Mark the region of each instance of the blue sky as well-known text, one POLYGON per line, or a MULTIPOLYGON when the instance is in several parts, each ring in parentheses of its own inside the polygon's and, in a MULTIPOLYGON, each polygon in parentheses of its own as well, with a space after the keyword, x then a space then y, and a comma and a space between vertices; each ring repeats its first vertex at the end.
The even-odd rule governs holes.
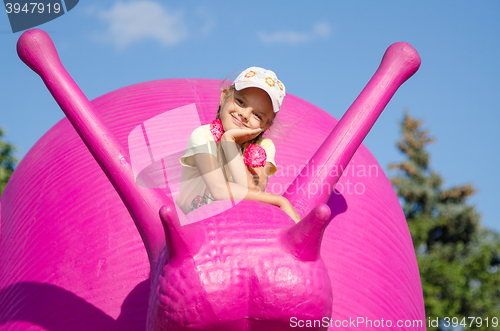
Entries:
MULTIPOLYGON (((124 86, 152 80, 171 78, 208 78, 223 79, 253 65, 272 69, 286 85, 287 91, 320 107, 337 118, 341 117, 375 72, 386 48, 394 42, 405 41, 415 47, 422 59, 421 68, 395 95, 364 142, 385 170, 390 163, 403 160, 395 144, 400 135, 398 124, 405 108, 415 117, 425 120, 425 125, 438 140, 429 148, 432 168, 443 176, 446 187, 471 183, 480 191, 471 200, 481 214, 484 225, 500 232, 500 219, 495 215, 500 178, 498 174, 500 131, 500 107, 497 100, 500 88, 500 0, 466 1, 385 1, 254 1, 250 4, 218 1, 106 1, 82 0, 74 9, 61 17, 38 27, 49 33, 66 68, 90 100, 124 86)), ((12 34, 6 14, 0 15, 0 94, 2 102, 0 124, 7 132, 6 140, 18 146, 17 156, 21 159, 38 139, 64 116, 38 76, 17 58, 16 43, 21 33, 12 34)))

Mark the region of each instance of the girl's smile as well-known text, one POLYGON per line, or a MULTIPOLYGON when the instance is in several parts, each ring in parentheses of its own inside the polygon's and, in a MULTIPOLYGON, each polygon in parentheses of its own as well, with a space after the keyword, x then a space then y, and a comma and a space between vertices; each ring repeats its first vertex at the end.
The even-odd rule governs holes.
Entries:
POLYGON ((238 115, 232 114, 231 115, 234 121, 238 126, 243 126, 241 127, 249 128, 243 123, 236 117, 238 115))

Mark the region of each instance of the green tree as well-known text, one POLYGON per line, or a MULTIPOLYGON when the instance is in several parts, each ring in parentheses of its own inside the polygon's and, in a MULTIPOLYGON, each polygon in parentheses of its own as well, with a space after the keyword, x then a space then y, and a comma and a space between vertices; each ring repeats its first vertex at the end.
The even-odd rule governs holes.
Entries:
MULTIPOLYGON (((500 327, 500 271, 498 270, 500 262, 500 239, 498 233, 481 226, 479 213, 467 201, 476 191, 471 184, 444 189, 442 177, 428 166, 430 158, 426 148, 434 139, 427 130, 422 129, 422 121, 414 120, 407 112, 401 124, 402 138, 397 145, 406 158, 403 162, 390 165, 389 169, 397 169, 397 175, 390 179, 402 203, 415 249, 421 277, 425 306, 426 316, 443 321, 444 317, 456 317, 458 322, 466 322, 466 330, 492 330, 500 327), (467 317, 481 317, 481 326, 478 319, 473 321, 467 317)), ((428 330, 446 330, 446 325, 442 324, 437 328, 428 327, 428 330)))
POLYGON ((0 127, 0 197, 2 193, 16 166, 18 161, 13 155, 16 149, 13 145, 3 141, 4 132, 0 127))

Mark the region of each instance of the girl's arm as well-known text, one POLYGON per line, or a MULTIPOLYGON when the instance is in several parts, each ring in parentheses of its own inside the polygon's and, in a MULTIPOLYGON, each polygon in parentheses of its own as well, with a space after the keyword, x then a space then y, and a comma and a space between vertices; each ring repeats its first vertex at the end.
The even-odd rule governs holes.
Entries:
POLYGON ((249 171, 245 165, 240 152, 239 146, 244 142, 252 139, 259 135, 262 131, 262 129, 232 129, 227 131, 222 135, 221 140, 222 150, 223 148, 226 158, 228 167, 234 182, 240 185, 248 187, 256 187, 249 178, 249 171))
POLYGON ((233 129, 225 132, 221 138, 221 143, 228 162, 228 167, 234 182, 243 186, 260 190, 264 192, 267 186, 268 177, 272 164, 273 163, 268 162, 262 167, 257 167, 255 168, 245 165, 242 157, 241 156, 238 143, 253 138, 262 132, 260 129, 249 130, 247 129, 233 129))
POLYGON ((255 167, 248 166, 246 167, 247 171, 247 177, 248 187, 254 188, 263 191, 267 188, 268 178, 272 165, 271 161, 266 163, 263 167, 255 167))
MULTIPOLYGON (((230 183, 226 182, 220 166, 216 157, 208 153, 199 153, 194 155, 192 161, 199 171, 212 196, 216 200, 232 199, 239 200, 253 200, 271 204, 279 207, 284 211, 296 222, 300 221, 300 217, 287 199, 280 195, 273 194, 262 191, 259 189, 251 188, 235 183, 230 183)), ((192 160, 186 160, 186 164, 192 160)))
POLYGON ((222 138, 221 143, 228 162, 228 167, 235 183, 247 187, 261 190, 264 192, 267 186, 268 176, 273 163, 268 162, 262 167, 253 167, 245 165, 237 144, 232 140, 222 138))
POLYGON ((246 187, 250 187, 247 174, 248 172, 245 165, 239 149, 239 145, 237 145, 234 138, 229 134, 225 133, 221 139, 221 145, 223 150, 226 157, 228 167, 231 174, 234 182, 238 184, 246 187))

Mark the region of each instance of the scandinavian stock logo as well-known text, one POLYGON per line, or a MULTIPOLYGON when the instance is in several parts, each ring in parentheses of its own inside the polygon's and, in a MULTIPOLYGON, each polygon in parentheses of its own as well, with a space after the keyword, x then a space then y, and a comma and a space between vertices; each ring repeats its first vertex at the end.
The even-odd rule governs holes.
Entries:
POLYGON ((68 12, 78 4, 79 0, 8 0, 4 0, 5 7, 13 33, 32 28, 45 23, 61 16, 68 12))

